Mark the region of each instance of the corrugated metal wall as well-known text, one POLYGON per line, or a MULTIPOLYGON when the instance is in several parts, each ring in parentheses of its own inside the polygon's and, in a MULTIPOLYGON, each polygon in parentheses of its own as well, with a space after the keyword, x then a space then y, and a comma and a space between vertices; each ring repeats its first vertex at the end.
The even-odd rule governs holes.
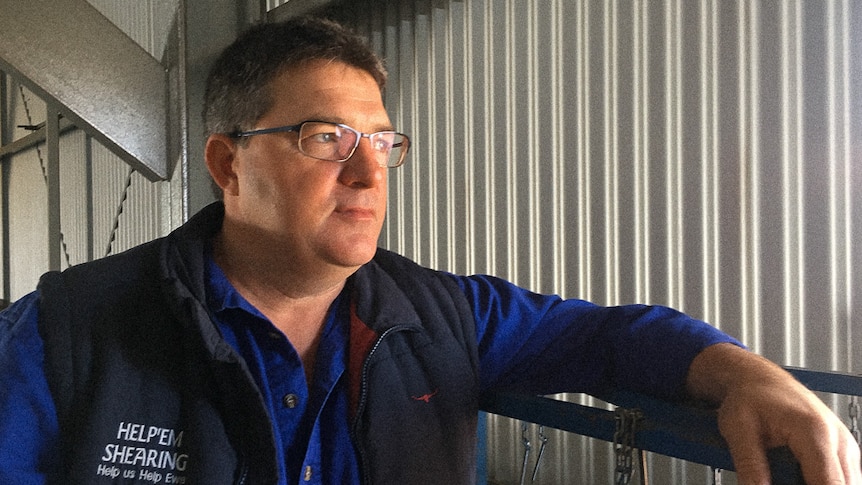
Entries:
MULTIPOLYGON (((181 183, 180 177, 174 177, 173 182, 151 183, 139 174, 131 172, 127 164, 82 131, 76 129, 62 135, 60 143, 61 181, 61 229, 63 242, 62 267, 105 256, 109 252, 118 252, 163 234, 180 223, 177 213, 182 202, 176 200, 177 185, 181 183)), ((47 184, 44 173, 47 157, 46 148, 42 145, 8 157, 4 164, 4 176, 9 183, 5 188, 9 202, 8 225, 9 257, 5 297, 14 300, 34 289, 39 276, 49 268, 47 184)), ((177 0, 148 0, 134 3, 91 0, 92 4, 158 60, 162 58, 177 5, 177 0)), ((46 104, 15 79, 7 77, 3 114, 9 118, 5 121, 4 143, 16 140, 28 134, 18 125, 35 125, 46 120, 46 104)))
MULTIPOLYGON (((387 59, 392 74, 386 100, 395 121, 416 143, 407 165, 393 175, 389 218, 382 243, 431 267, 466 273, 491 272, 533 289, 610 304, 633 302, 668 304, 710 321, 782 364, 858 372, 862 365, 859 340, 862 198, 862 6, 852 1, 633 0, 629 1, 506 0, 379 2, 351 1, 351 17, 361 23, 387 59)), ((129 167, 79 131, 61 136, 62 226, 70 263, 105 254, 129 167)), ((8 197, 11 297, 30 291, 47 264, 47 204, 39 151, 32 149, 14 156, 3 168, 8 197)), ((164 233, 176 223, 175 182, 152 184, 133 174, 113 252, 164 233)), ((610 483, 612 466, 607 444, 548 430, 552 438, 536 483, 610 483)), ((149 0, 132 4, 91 0, 93 4, 159 59, 176 1, 149 0)), ((500 483, 517 483, 522 455, 519 424, 492 416, 489 434, 489 476, 500 483)), ((3 111, 18 125, 45 121, 45 104, 8 79, 3 111)), ((707 482, 706 469, 652 456, 654 483, 707 482)), ((834 410, 846 416, 846 399, 827 397, 834 410)), ((17 128, 5 134, 7 141, 26 134, 17 128)))
MULTIPOLYGON (((710 321, 779 363, 823 370, 857 371, 861 368, 862 268, 862 4, 849 1, 691 1, 443 0, 406 2, 352 2, 350 11, 387 59, 392 76, 385 99, 397 126, 416 140, 406 166, 393 176, 389 217, 383 244, 430 266, 453 271, 495 273, 532 289, 609 304, 643 302, 669 305, 710 321)), ((538 483, 602 483, 612 477, 607 445, 576 437, 554 434, 538 483)), ((489 477, 504 483, 516 483, 521 463, 520 426, 495 416, 490 423, 489 477)), ((707 469, 652 457, 655 483, 707 482, 707 469)), ((846 418, 847 398, 826 397, 830 405, 846 418)))

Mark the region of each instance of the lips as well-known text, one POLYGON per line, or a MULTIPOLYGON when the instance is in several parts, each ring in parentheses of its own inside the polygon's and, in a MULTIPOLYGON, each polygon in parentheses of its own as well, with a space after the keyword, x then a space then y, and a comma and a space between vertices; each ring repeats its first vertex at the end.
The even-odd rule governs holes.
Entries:
POLYGON ((358 220, 372 220, 376 219, 376 210, 359 206, 347 206, 345 207, 337 207, 334 212, 343 217, 358 220))

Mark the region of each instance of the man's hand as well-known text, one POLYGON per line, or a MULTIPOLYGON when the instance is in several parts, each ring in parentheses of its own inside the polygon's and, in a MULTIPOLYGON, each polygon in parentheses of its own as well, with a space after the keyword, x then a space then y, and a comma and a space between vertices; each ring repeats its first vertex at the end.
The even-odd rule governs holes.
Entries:
POLYGON ((804 479, 808 485, 862 484, 859 448, 846 426, 820 399, 780 367, 763 358, 731 344, 718 344, 704 350, 692 363, 687 380, 687 388, 692 397, 717 404, 719 430, 727 441, 736 469, 739 483, 745 485, 770 484, 770 472, 766 454, 767 449, 786 445, 800 463, 804 479))

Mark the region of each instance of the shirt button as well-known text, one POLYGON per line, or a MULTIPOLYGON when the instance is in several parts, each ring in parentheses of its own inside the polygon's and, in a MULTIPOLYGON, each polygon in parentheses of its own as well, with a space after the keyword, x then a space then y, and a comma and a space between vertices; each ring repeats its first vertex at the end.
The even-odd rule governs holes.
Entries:
POLYGON ((311 480, 312 476, 312 467, 310 466, 306 466, 304 476, 304 482, 305 480, 307 482, 311 480))
POLYGON ((282 402, 284 406, 290 409, 295 408, 298 402, 298 398, 295 394, 287 394, 282 398, 282 402))

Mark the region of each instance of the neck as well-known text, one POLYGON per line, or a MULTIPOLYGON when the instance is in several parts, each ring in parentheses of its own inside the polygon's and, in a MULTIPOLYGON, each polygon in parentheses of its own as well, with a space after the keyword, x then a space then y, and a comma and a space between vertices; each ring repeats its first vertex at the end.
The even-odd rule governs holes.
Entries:
POLYGON ((226 217, 221 231, 213 240, 213 256, 230 281, 241 294, 257 306, 256 300, 261 299, 267 302, 265 306, 274 305, 278 306, 324 299, 328 305, 340 291, 348 277, 359 268, 334 265, 297 254, 293 251, 279 248, 280 243, 253 229, 234 225, 226 217))
POLYGON ((288 263, 270 255, 279 253, 271 248, 263 250, 257 245, 241 240, 232 240, 224 231, 215 237, 213 245, 213 257, 236 290, 274 324, 289 340, 302 360, 306 375, 310 379, 314 364, 316 351, 329 309, 343 288, 347 278, 353 271, 321 271, 306 278, 303 271, 298 271, 288 263))

